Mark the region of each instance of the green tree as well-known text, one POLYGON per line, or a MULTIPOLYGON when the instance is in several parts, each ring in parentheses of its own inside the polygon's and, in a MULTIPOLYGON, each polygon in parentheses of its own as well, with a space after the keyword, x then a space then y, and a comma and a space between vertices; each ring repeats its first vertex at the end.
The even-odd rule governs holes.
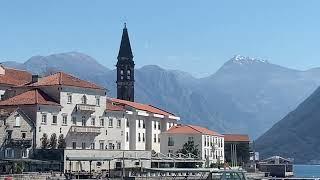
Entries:
MULTIPOLYGON (((183 146, 183 148, 178 150, 177 153, 181 153, 186 155, 189 154, 189 153, 199 157, 200 156, 200 152, 198 148, 198 145, 196 145, 195 146, 194 141, 190 141, 186 142, 183 146)), ((200 166, 203 164, 199 163, 193 163, 187 162, 189 163, 182 162, 180 163, 176 163, 176 167, 181 168, 194 168, 198 166, 200 166)))
POLYGON ((49 145, 48 141, 48 137, 46 133, 44 133, 42 138, 41 139, 41 148, 43 149, 47 149, 48 147, 48 143, 49 145))
POLYGON ((64 137, 64 135, 62 134, 60 134, 58 140, 58 149, 65 149, 66 147, 66 143, 64 137))
POLYGON ((55 133, 53 133, 50 138, 49 148, 50 147, 52 149, 56 149, 57 145, 57 137, 55 133))
POLYGON ((198 148, 198 145, 196 145, 195 146, 194 141, 190 141, 186 142, 183 146, 183 148, 178 150, 177 153, 181 153, 186 155, 190 153, 194 155, 199 156, 200 154, 200 152, 198 148))

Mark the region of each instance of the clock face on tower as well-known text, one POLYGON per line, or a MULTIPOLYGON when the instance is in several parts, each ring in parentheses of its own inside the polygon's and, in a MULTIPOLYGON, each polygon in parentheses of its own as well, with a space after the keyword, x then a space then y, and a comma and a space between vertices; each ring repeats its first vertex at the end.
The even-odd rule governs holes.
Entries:
POLYGON ((123 30, 120 47, 118 57, 117 66, 116 64, 117 70, 117 98, 120 99, 130 101, 134 101, 134 64, 132 52, 129 38, 128 33, 126 26, 125 26, 123 30))

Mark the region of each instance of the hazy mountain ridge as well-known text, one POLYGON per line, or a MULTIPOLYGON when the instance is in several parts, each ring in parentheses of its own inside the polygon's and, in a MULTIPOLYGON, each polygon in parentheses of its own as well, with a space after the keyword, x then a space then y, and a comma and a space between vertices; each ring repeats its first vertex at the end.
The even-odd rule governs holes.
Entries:
MULTIPOLYGON (((196 78, 188 73, 176 70, 166 70, 155 65, 151 65, 136 69, 135 76, 136 84, 135 89, 137 101, 155 105, 173 112, 181 116, 184 122, 203 125, 221 132, 249 133, 251 137, 255 137, 259 136, 298 105, 302 101, 316 89, 320 82, 314 75, 320 74, 320 69, 313 69, 309 71, 299 71, 275 65, 265 60, 240 56, 235 56, 224 64, 218 71, 210 76, 203 78, 196 78)), ((37 73, 41 73, 46 70, 51 68, 64 71, 104 86, 110 90, 109 95, 115 97, 116 95, 116 75, 115 70, 111 70, 101 65, 94 59, 81 53, 72 52, 58 54, 47 56, 36 56, 31 58, 17 68, 22 68, 37 73)), ((11 65, 16 63, 9 62, 11 65)))
POLYGON ((320 161, 320 134, 318 133, 320 124, 319 117, 320 119, 320 113, 319 109, 320 105, 320 87, 315 92, 302 103, 294 110, 277 123, 256 141, 256 147, 260 154, 266 157, 273 155, 280 155, 286 157, 295 157, 295 163, 309 163, 313 161, 320 161))

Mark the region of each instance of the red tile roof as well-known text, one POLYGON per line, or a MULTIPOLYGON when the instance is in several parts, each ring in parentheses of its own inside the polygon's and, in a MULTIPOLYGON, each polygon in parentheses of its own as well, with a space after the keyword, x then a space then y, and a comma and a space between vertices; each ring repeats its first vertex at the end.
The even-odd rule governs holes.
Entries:
POLYGON ((227 142, 250 142, 249 136, 245 134, 224 134, 224 141, 227 142))
POLYGON ((106 110, 111 111, 125 111, 124 106, 125 105, 117 104, 116 104, 109 100, 107 100, 106 105, 106 110))
POLYGON ((151 113, 158 114, 166 116, 175 116, 174 114, 163 110, 158 108, 151 105, 143 104, 135 102, 128 101, 112 98, 108 99, 111 100, 113 103, 120 104, 127 106, 129 106, 136 109, 146 111, 151 113))
POLYGON ((0 76, 0 84, 3 84, 16 86, 30 82, 32 78, 32 74, 28 72, 23 70, 19 70, 5 67, 2 66, 2 69, 3 67, 5 71, 3 75, 1 73, 0 76))
POLYGON ((216 136, 224 136, 216 132, 200 126, 190 125, 177 125, 172 127, 164 133, 177 134, 202 134, 216 136))
POLYGON ((6 100, 0 101, 0 106, 8 106, 27 105, 34 105, 38 104, 43 105, 55 105, 60 106, 58 103, 49 96, 42 91, 38 89, 33 89, 28 91, 10 98, 6 100))
POLYGON ((32 86, 30 87, 37 86, 44 86, 61 85, 79 87, 85 88, 100 89, 106 89, 93 83, 86 81, 80 79, 69 74, 62 72, 58 72, 56 73, 39 79, 39 81, 35 83, 26 86, 32 86))

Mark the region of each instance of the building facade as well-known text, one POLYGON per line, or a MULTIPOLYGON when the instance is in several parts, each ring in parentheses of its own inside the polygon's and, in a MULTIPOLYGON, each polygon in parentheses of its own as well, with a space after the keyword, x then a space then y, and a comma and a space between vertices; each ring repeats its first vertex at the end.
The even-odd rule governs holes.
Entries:
POLYGON ((150 105, 117 99, 107 97, 105 89, 89 82, 81 80, 71 75, 59 71, 58 73, 41 78, 37 82, 29 83, 23 86, 14 87, 6 92, 4 101, 0 101, 0 108, 7 109, 17 107, 24 111, 28 118, 31 119, 35 127, 34 148, 43 148, 43 137, 47 136, 49 141, 51 136, 55 135, 58 139, 62 134, 66 144, 66 149, 80 149, 119 150, 149 150, 160 151, 160 144, 159 133, 178 123, 177 122, 180 118, 172 114, 150 105))
POLYGON ((31 151, 35 146, 34 140, 35 132, 35 127, 32 121, 21 109, 17 108, 10 108, 6 109, 1 109, 0 112, 0 159, 7 159, 12 158, 17 159, 24 158, 28 158, 29 151, 31 151))
POLYGON ((177 125, 162 133, 161 134, 161 148, 160 152, 164 154, 171 153, 176 153, 183 148, 184 144, 189 141, 193 142, 195 147, 199 150, 198 156, 202 158, 206 162, 205 166, 208 167, 213 163, 224 163, 224 136, 208 129, 199 126, 189 125, 177 125))
POLYGON ((242 165, 248 162, 250 157, 249 146, 250 140, 248 135, 244 134, 224 134, 225 140, 225 157, 227 162, 231 164, 229 165, 235 166, 242 165))

